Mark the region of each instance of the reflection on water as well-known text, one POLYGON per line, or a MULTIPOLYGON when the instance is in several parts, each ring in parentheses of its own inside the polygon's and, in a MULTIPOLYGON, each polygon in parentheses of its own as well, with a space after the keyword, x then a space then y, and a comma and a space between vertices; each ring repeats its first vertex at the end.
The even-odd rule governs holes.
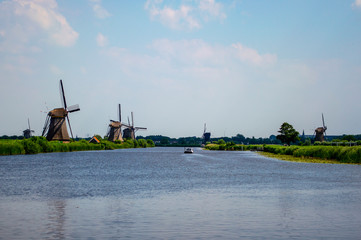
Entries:
POLYGON ((47 202, 48 208, 48 222, 46 225, 47 230, 46 234, 47 238, 54 239, 65 239, 65 224, 66 218, 65 214, 66 206, 65 200, 55 200, 57 201, 53 201, 47 202))
POLYGON ((183 149, 171 148, 156 148, 152 149, 123 150, 102 152, 95 152, 44 154, 29 156, 13 156, 0 158, 0 239, 171 239, 358 239, 361 234, 361 217, 359 213, 361 206, 361 166, 343 165, 327 165, 284 162, 259 156, 254 153, 197 151, 192 155, 183 155, 183 149))

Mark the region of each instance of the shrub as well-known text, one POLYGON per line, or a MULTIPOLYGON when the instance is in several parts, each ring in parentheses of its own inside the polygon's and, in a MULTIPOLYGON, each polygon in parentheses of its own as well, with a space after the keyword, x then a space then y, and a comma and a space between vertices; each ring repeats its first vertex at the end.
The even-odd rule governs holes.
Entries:
POLYGON ((40 146, 33 141, 31 140, 33 139, 26 139, 22 140, 22 143, 24 147, 25 153, 26 154, 35 154, 40 153, 42 149, 41 148, 40 146))
POLYGON ((138 141, 137 139, 139 147, 143 148, 147 148, 147 141, 144 139, 139 139, 138 141))
POLYGON ((154 141, 150 139, 147 139, 147 146, 150 147, 154 147, 155 145, 154 141))

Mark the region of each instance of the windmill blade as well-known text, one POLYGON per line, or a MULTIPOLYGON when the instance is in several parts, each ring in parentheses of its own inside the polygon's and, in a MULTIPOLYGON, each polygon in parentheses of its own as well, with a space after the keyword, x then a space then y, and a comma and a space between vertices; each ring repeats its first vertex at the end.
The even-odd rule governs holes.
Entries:
POLYGON ((128 122, 129 128, 131 125, 130 124, 129 115, 128 117, 128 122))
POLYGON ((67 110, 69 113, 79 111, 80 109, 80 108, 78 104, 77 104, 70 106, 67 110))
POLYGON ((65 96, 63 85, 62 80, 60 80, 60 88, 62 103, 64 108, 67 109, 67 106, 65 96))
POLYGON ((132 127, 134 127, 134 123, 133 112, 131 112, 132 123, 132 127))
POLYGON ((119 122, 121 122, 121 104, 118 104, 118 110, 119 118, 119 122))
POLYGON ((44 138, 46 135, 46 133, 49 127, 50 116, 48 114, 43 128, 42 135, 44 138))
POLYGON ((322 117, 323 127, 326 128, 325 126, 324 117, 323 113, 322 112, 322 117))
POLYGON ((28 119, 28 124, 29 130, 31 130, 29 118, 28 119))
POLYGON ((67 116, 66 115, 69 127, 71 133, 72 139, 74 139, 73 136, 72 129, 71 128, 70 121, 68 115, 67 116))
POLYGON ((147 130, 147 128, 143 127, 136 127, 133 129, 138 130, 147 130))
POLYGON ((206 131, 206 122, 204 125, 204 134, 206 131))

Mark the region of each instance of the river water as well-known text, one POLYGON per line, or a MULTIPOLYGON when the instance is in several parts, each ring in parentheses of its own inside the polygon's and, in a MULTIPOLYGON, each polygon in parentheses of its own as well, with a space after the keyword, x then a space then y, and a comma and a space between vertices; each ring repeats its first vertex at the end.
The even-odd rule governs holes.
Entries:
POLYGON ((96 151, 13 156, 0 156, 0 239, 361 239, 361 166, 287 162, 260 156, 253 152, 229 152, 207 151, 196 149, 194 154, 183 154, 183 148, 150 148, 146 149, 126 149, 110 151, 96 151))

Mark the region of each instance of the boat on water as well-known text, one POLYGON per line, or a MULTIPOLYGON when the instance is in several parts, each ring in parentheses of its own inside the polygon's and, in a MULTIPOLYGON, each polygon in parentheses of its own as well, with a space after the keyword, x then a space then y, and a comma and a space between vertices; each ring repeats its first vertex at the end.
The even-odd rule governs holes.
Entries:
POLYGON ((185 147, 184 149, 184 153, 193 153, 193 149, 189 147, 185 147))

